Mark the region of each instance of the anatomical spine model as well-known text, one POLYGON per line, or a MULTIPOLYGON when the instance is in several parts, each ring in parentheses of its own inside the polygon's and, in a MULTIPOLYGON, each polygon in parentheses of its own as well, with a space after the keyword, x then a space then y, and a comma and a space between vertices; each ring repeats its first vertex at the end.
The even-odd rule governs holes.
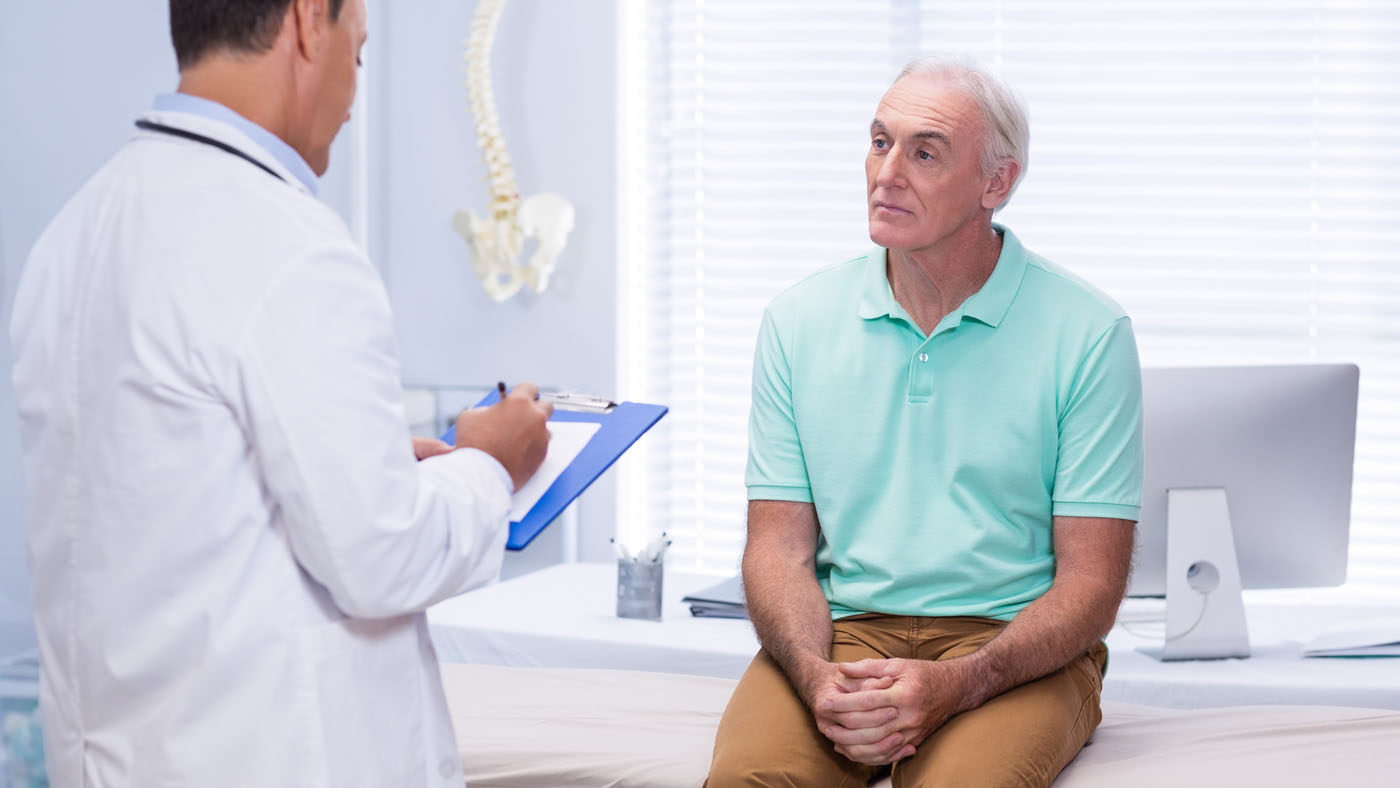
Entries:
POLYGON ((492 88, 490 62, 495 34, 506 0, 478 0, 464 54, 469 106, 487 169, 491 201, 488 216, 478 217, 473 211, 457 211, 453 226, 469 243, 473 256, 473 268, 491 299, 504 302, 526 285, 537 294, 545 290, 559 254, 574 226, 574 209, 567 199, 553 193, 540 193, 522 200, 518 194, 515 174, 501 130, 492 88), (526 264, 517 264, 526 238, 537 238, 538 246, 526 264))

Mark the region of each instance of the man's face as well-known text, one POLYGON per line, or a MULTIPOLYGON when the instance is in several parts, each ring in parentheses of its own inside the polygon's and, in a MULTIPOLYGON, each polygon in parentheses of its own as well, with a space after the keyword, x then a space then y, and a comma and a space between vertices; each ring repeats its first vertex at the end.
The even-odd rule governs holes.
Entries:
POLYGON ((869 231, 873 242, 889 249, 916 252, 936 247, 983 212, 989 178, 983 175, 980 159, 985 137, 985 121, 977 102, 963 91, 935 78, 911 75, 897 81, 882 98, 871 126, 871 143, 866 160, 869 231))
POLYGON ((307 157, 309 165, 318 176, 323 175, 328 167, 331 145, 344 123, 349 120, 349 110, 354 101, 360 52, 367 37, 367 15, 364 0, 345 0, 338 19, 330 24, 329 37, 326 48, 318 65, 319 77, 309 135, 307 157))

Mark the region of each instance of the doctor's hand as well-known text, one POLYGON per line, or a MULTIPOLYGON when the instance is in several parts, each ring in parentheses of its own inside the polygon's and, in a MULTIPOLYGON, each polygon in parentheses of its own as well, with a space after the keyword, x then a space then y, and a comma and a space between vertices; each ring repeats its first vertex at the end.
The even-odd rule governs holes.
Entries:
POLYGON ((531 383, 521 383, 499 402, 489 407, 465 411, 458 416, 456 423, 456 448, 478 448, 498 460, 510 475, 515 489, 519 489, 535 474, 545 457, 550 436, 546 424, 553 411, 553 404, 538 401, 538 387, 531 383))
POLYGON ((451 452, 453 447, 441 440, 435 438, 412 436, 412 445, 415 456, 419 461, 451 452))

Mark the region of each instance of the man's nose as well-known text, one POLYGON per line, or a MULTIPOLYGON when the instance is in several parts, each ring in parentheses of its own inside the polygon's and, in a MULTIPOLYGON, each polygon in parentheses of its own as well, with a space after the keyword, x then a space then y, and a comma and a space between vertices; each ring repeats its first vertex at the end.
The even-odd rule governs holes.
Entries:
POLYGON ((902 152, 892 148, 879 162, 875 182, 876 186, 896 186, 903 182, 902 152))

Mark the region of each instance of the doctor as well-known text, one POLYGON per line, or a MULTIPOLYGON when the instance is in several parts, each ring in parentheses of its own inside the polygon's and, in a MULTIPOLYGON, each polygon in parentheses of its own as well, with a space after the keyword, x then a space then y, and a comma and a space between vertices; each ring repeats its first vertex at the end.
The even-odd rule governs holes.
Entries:
POLYGON ((548 407, 534 402, 534 386, 522 385, 500 405, 458 419, 458 447, 420 443, 417 463, 405 422, 389 301, 375 270, 334 213, 315 199, 316 181, 354 97, 358 52, 367 35, 364 0, 170 0, 171 32, 181 72, 178 93, 158 97, 131 140, 58 215, 32 251, 17 294, 12 330, 26 472, 35 612, 42 657, 41 705, 50 775, 57 786, 461 786, 463 777, 424 615, 426 606, 495 577, 501 562, 510 492, 533 474, 546 452, 548 407))

